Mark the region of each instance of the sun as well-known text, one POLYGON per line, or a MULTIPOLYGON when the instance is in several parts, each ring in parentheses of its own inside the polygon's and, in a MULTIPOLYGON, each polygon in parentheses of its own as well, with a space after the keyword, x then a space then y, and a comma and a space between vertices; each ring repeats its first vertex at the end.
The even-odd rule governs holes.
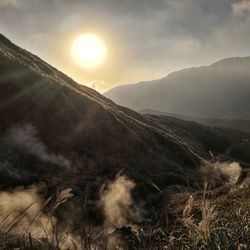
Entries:
POLYGON ((76 37, 75 39, 72 46, 72 54, 75 61, 81 66, 87 68, 94 68, 100 66, 104 61, 106 57, 107 51, 105 44, 102 39, 98 36, 93 34, 86 34, 76 37))

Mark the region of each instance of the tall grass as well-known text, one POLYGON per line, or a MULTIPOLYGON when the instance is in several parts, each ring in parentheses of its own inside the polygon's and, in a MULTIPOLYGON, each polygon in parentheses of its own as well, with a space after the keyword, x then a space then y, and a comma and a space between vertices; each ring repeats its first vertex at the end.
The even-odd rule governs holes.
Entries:
POLYGON ((229 190, 229 197, 225 196, 217 202, 213 199, 211 200, 207 199, 208 193, 211 197, 211 192, 216 196, 215 191, 209 191, 207 194, 207 183, 201 196, 198 193, 196 200, 192 194, 188 199, 182 211, 182 214, 179 213, 178 217, 174 219, 170 217, 171 211, 168 211, 156 219, 158 225, 150 225, 146 230, 145 236, 147 239, 147 245, 142 247, 141 249, 206 249, 241 250, 250 249, 250 196, 246 196, 250 194, 250 188, 243 190, 235 189, 231 194, 232 190, 231 187, 221 187, 229 190), (243 196, 243 200, 240 199, 240 193, 244 193, 244 190, 247 194, 243 196), (235 200, 233 205, 233 200, 230 200, 233 196, 235 200))
POLYGON ((170 209, 164 209, 160 212, 154 214, 151 219, 144 222, 140 225, 128 227, 129 234, 124 236, 118 234, 118 238, 112 238, 112 240, 120 238, 113 244, 109 244, 112 234, 109 234, 105 228, 97 228, 87 225, 82 225, 77 235, 72 232, 59 232, 54 214, 56 209, 62 204, 72 197, 71 189, 67 189, 46 200, 37 213, 35 213, 33 218, 29 218, 29 222, 24 229, 24 233, 20 234, 15 232, 15 228, 22 223, 28 211, 34 204, 31 204, 10 221, 7 230, 3 231, 1 225, 5 223, 10 215, 1 216, 0 227, 0 249, 29 249, 33 250, 40 249, 58 250, 71 249, 93 250, 138 249, 145 250, 168 249, 205 249, 242 250, 250 249, 250 204, 248 198, 248 194, 250 194, 250 188, 243 190, 235 189, 232 193, 231 188, 223 187, 228 191, 218 190, 208 190, 208 185, 204 184, 204 192, 191 194, 187 199, 187 195, 183 195, 186 201, 184 207, 181 202, 170 209), (43 235, 38 237, 31 230, 33 225, 40 226, 43 231, 43 235), (46 207, 47 224, 41 223, 39 219, 46 207), (223 196, 218 198, 218 193, 223 193, 223 196), (181 211, 175 215, 174 209, 181 211))

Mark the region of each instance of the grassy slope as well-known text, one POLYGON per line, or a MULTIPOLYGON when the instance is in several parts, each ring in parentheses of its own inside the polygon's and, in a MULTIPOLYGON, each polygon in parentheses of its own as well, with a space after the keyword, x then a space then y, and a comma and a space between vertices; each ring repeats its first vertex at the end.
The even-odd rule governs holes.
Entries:
MULTIPOLYGON (((194 123, 173 118, 154 116, 142 116, 128 109, 118 106, 94 91, 78 84, 63 74, 31 54, 15 46, 4 37, 0 37, 0 114, 1 118, 0 129, 0 161, 7 161, 14 170, 20 169, 23 174, 22 178, 17 180, 13 175, 6 178, 6 173, 1 172, 1 183, 2 187, 13 185, 30 184, 34 182, 43 181, 47 182, 50 187, 73 187, 76 194, 84 200, 84 194, 88 194, 89 203, 93 204, 92 193, 96 195, 106 178, 114 176, 119 170, 125 167, 125 172, 139 184, 135 195, 149 204, 157 214, 150 225, 145 227, 145 234, 142 241, 146 244, 143 249, 161 249, 165 246, 170 247, 170 232, 175 232, 175 223, 181 219, 182 213, 190 193, 180 194, 170 198, 166 191, 168 187, 178 185, 182 189, 189 184, 195 188, 202 177, 198 173, 201 157, 209 159, 211 150, 215 156, 220 157, 230 148, 230 153, 225 157, 241 161, 249 161, 249 143, 244 139, 249 138, 249 134, 242 132, 211 128, 194 123), (3 139, 10 126, 21 126, 28 123, 33 124, 38 130, 38 136, 46 145, 51 152, 61 154, 72 162, 73 168, 69 170, 51 163, 44 162, 31 155, 27 151, 5 143, 3 139), (165 197, 151 186, 152 182, 162 189, 165 197), (163 218, 171 220, 170 226, 163 218), (164 210, 164 205, 168 206, 168 210, 164 210), (160 209, 163 215, 159 217, 160 209), (173 211, 180 212, 173 215, 173 211)), ((249 188, 239 189, 233 189, 226 187, 221 188, 207 192, 207 198, 221 209, 221 215, 228 215, 224 211, 236 210, 238 204, 247 209, 249 208, 249 188)), ((185 241, 175 243, 174 249, 178 249, 187 241, 191 244, 197 244, 197 238, 188 238, 188 232, 182 224, 178 224, 182 234, 186 237, 185 241)), ((194 193, 197 209, 195 215, 198 223, 200 219, 199 204, 202 204, 202 193, 194 193)), ((229 217, 229 223, 235 221, 229 217)), ((180 237, 179 230, 175 236, 180 237)), ((94 217, 99 216, 94 212, 94 217)))

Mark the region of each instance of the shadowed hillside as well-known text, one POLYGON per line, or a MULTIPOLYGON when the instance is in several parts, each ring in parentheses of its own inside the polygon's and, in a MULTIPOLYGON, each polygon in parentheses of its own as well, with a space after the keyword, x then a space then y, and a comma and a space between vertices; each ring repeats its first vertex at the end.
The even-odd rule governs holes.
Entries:
MULTIPOLYGON (((191 226, 195 228, 212 209, 200 192, 204 178, 208 178, 212 188, 218 188, 210 194, 215 205, 222 195, 224 207, 226 202, 225 197, 240 194, 238 199, 242 204, 242 210, 239 215, 241 239, 237 238, 238 232, 229 214, 217 220, 212 212, 215 225, 229 221, 225 230, 214 231, 210 222, 211 236, 215 238, 214 246, 224 246, 229 231, 234 239, 234 247, 247 241, 248 232, 245 228, 248 222, 245 206, 249 203, 242 192, 243 184, 247 186, 250 149, 250 136, 247 132, 207 127, 193 122, 170 117, 154 115, 142 115, 118 105, 91 89, 78 84, 64 74, 30 53, 18 47, 1 35, 0 40, 0 186, 1 213, 0 249, 104 249, 112 250, 122 243, 124 249, 177 249, 184 246, 188 243, 194 250, 196 246, 207 247, 210 243, 207 230, 204 240, 190 236, 185 220, 178 219, 188 200, 189 192, 194 192, 195 198, 198 204, 192 204, 193 210, 183 218, 190 222, 190 213, 194 219, 191 226), (234 193, 224 187, 219 186, 227 182, 235 187, 234 193), (206 205, 205 215, 200 216, 199 204, 206 205), (185 241, 169 241, 171 237, 185 237, 185 241), (129 225, 134 225, 133 231, 129 225)), ((203 235, 205 230, 199 229, 199 233, 203 235)))
MULTIPOLYGON (((176 171, 176 166, 185 166, 186 171, 192 172, 198 163, 198 159, 189 148, 181 143, 171 134, 155 127, 142 116, 130 110, 118 106, 93 90, 78 84, 68 77, 42 61, 37 57, 17 47, 1 35, 0 46, 0 97, 1 101, 0 108, 1 123, 0 128, 2 139, 3 149, 7 151, 6 155, 2 151, 2 161, 6 161, 15 169, 20 164, 18 160, 9 159, 7 155, 17 148, 21 158, 24 153, 31 163, 22 164, 22 171, 27 168, 27 174, 21 176, 19 181, 26 180, 28 184, 34 180, 44 180, 44 176, 54 176, 66 174, 69 170, 76 177, 67 181, 78 183, 86 183, 85 179, 96 181, 96 176, 109 176, 125 168, 131 176, 149 176, 153 173, 169 169, 176 171), (10 142, 9 137, 15 137, 15 133, 20 134, 24 129, 26 132, 25 136, 34 137, 45 145, 47 151, 57 155, 61 155, 70 162, 70 168, 65 168, 59 164, 56 168, 51 162, 40 161, 32 154, 32 159, 29 158, 30 152, 23 147, 22 142, 19 146, 10 142), (29 164, 34 163, 31 170, 29 164), (32 128, 27 130, 27 126, 32 128)), ((1 185, 14 178, 12 184, 17 183, 13 175, 1 182, 1 185)))
POLYGON ((192 117, 212 118, 221 119, 250 119, 250 105, 249 101, 250 85, 250 56, 243 58, 231 58, 225 59, 208 66, 186 69, 169 74, 167 77, 157 80, 129 85, 124 85, 116 87, 103 94, 119 104, 126 106, 135 110, 150 109, 192 117))
POLYGON ((60 183, 63 175, 63 185, 70 184, 71 186, 98 185, 98 178, 104 179, 108 176, 112 176, 123 168, 131 176, 149 182, 154 181, 158 185, 162 186, 169 185, 168 182, 158 183, 157 177, 163 173, 165 175, 176 176, 176 184, 186 185, 186 180, 190 178, 195 187, 200 180, 196 170, 202 159, 209 157, 208 150, 213 151, 215 155, 223 153, 230 145, 238 143, 248 135, 213 129, 197 125, 203 132, 198 138, 195 131, 189 131, 190 138, 182 138, 182 131, 190 129, 180 122, 180 128, 175 128, 170 124, 161 126, 159 121, 153 121, 131 110, 118 106, 93 90, 78 84, 68 77, 30 53, 14 45, 6 37, 0 36, 0 110, 1 122, 0 126, 1 140, 1 162, 11 167, 1 169, 1 186, 24 184, 29 184, 35 181, 48 181, 48 175, 52 186, 60 183), (41 158, 38 153, 33 153, 32 148, 41 148, 42 143, 43 152, 67 160, 67 164, 46 158, 41 158), (25 140, 29 142, 28 146, 23 144, 25 140), (211 145, 207 145, 207 140, 212 141, 211 145), (18 142, 15 137, 21 137, 18 142))
POLYGON ((162 116, 174 117, 178 118, 182 120, 190 121, 194 121, 201 124, 208 126, 221 128, 225 128, 239 130, 250 132, 250 120, 229 119, 217 119, 197 117, 192 117, 181 115, 164 112, 153 110, 148 109, 144 109, 139 111, 139 113, 144 114, 150 114, 162 116))

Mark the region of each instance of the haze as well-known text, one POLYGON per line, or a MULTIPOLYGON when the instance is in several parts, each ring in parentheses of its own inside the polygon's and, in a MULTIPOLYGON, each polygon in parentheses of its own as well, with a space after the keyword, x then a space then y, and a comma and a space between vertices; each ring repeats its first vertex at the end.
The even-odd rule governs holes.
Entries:
POLYGON ((41 57, 79 82, 102 92, 119 84, 128 83, 159 78, 165 76, 172 71, 187 67, 209 64, 219 59, 234 56, 245 56, 250 54, 250 0, 244 0, 164 0, 142 0, 138 1, 130 0, 117 1, 113 0, 72 0, 0 0, 0 32, 8 37, 19 45, 41 57), (77 36, 85 33, 94 33, 103 39, 108 48, 108 55, 104 64, 94 69, 85 69, 74 63, 71 53, 72 40, 77 36))

